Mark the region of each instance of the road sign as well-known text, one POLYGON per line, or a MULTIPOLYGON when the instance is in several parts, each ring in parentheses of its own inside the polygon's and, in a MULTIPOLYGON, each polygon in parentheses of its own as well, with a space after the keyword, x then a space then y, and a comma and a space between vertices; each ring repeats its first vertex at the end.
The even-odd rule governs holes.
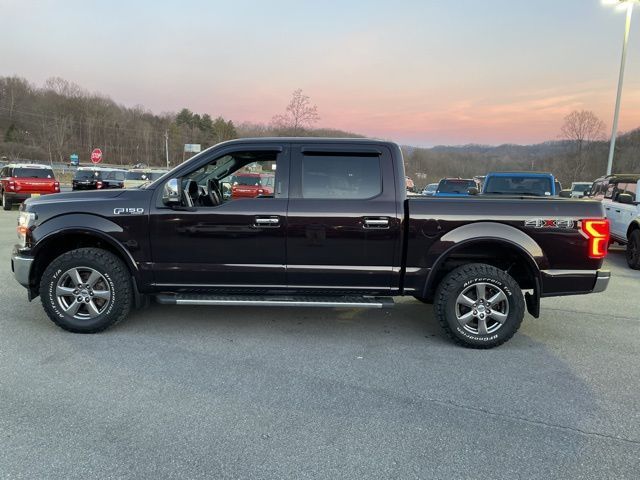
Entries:
POLYGON ((70 165, 75 166, 79 165, 79 157, 76 153, 70 155, 70 165))
POLYGON ((201 144, 185 144, 184 147, 184 152, 186 152, 197 153, 201 151, 201 144))
POLYGON ((101 162, 102 158, 102 153, 101 149, 97 148, 91 152, 91 159, 92 163, 97 164, 101 162))

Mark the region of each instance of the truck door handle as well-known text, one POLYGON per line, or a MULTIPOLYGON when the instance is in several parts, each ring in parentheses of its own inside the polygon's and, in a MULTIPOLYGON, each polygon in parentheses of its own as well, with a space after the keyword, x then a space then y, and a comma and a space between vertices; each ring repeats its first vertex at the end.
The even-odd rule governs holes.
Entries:
POLYGON ((256 216, 254 226, 261 227, 278 227, 280 220, 278 216, 268 216, 266 217, 256 216))
POLYGON ((370 229, 389 229, 389 219, 385 217, 365 217, 363 221, 363 228, 370 229))
POLYGON ((620 213, 621 211, 617 209, 616 208, 616 213, 620 213))

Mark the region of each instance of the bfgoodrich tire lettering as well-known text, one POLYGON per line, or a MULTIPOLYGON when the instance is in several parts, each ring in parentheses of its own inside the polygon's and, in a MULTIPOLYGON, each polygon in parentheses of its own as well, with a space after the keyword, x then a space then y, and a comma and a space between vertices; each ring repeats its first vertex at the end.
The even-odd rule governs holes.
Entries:
POLYGON ((524 317, 524 299, 518 284, 510 275, 495 267, 485 264, 468 264, 455 269, 444 278, 437 289, 434 305, 436 316, 441 326, 450 338, 465 347, 485 349, 496 347, 510 339, 519 328, 524 317))
MULTIPOLYGON (((102 331, 125 318, 129 312, 132 304, 132 293, 128 269, 121 259, 109 252, 98 248, 82 248, 67 252, 58 257, 45 269, 40 282, 40 296, 45 311, 51 320, 63 329, 76 333, 94 333, 102 331), (66 312, 62 306, 70 304, 68 297, 61 303, 59 299, 59 288, 66 288, 61 281, 71 272, 79 271, 83 272, 77 282, 86 286, 90 279, 86 277, 92 270, 100 275, 100 292, 109 292, 108 303, 98 302, 99 313, 94 315, 85 315, 79 314, 77 309, 71 313, 66 312)), ((80 295, 87 295, 86 291, 80 295)), ((86 306, 84 311, 89 312, 86 306)))

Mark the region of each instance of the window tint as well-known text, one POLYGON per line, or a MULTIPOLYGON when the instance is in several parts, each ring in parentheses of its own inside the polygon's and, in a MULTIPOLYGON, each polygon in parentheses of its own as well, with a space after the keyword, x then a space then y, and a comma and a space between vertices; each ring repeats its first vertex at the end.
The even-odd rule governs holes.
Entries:
POLYGON ((312 155, 304 155, 302 165, 302 198, 327 199, 365 199, 373 197, 381 193, 382 187, 380 165, 380 160, 378 156, 354 156, 340 155, 334 156, 312 155))
POLYGON ((492 176, 486 181, 484 193, 491 194, 505 194, 520 195, 543 196, 547 196, 551 195, 551 188, 552 184, 550 178, 546 177, 520 177, 492 176))
POLYGON ((14 177, 25 178, 47 178, 51 179, 55 177, 51 169, 39 168, 15 168, 13 175, 14 177))
POLYGON ((618 195, 621 193, 625 193, 629 194, 633 197, 634 201, 636 199, 637 185, 636 183, 626 183, 624 184, 618 184, 618 195))
POLYGON ((477 184, 473 180, 455 179, 442 179, 437 188, 437 193, 445 193, 466 194, 469 188, 476 188, 477 184))

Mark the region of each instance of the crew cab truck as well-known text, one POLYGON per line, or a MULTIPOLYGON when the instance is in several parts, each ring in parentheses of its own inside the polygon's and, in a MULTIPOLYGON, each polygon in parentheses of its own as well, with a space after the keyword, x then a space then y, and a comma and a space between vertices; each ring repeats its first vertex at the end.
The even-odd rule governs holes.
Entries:
POLYGON ((207 149, 150 184, 138 189, 65 193, 27 201, 19 211, 18 242, 12 257, 12 268, 18 281, 27 288, 29 300, 39 295, 47 315, 59 326, 73 332, 91 333, 101 331, 125 318, 130 309, 152 296, 162 304, 380 308, 392 306, 394 296, 408 295, 435 306, 435 315, 446 333, 456 342, 474 348, 496 347, 514 335, 523 320, 525 307, 537 318, 541 297, 599 292, 606 288, 610 274, 601 268, 608 241, 608 225, 600 202, 528 197, 407 198, 402 154, 397 144, 363 139, 236 139, 207 149), (251 198, 224 198, 220 187, 243 169, 275 172, 274 193, 251 198))
POLYGON ((626 259, 630 268, 640 270, 640 174, 617 174, 600 178, 594 182, 591 193, 593 197, 602 201, 605 211, 605 215, 609 219, 611 227, 611 238, 622 245, 626 245, 626 259))
POLYGON ((42 195, 51 194, 60 192, 60 183, 56 180, 53 172, 51 168, 45 165, 39 164, 19 164, 9 164, 0 169, 0 201, 4 210, 11 210, 14 203, 19 203, 31 197, 36 197, 42 195))

